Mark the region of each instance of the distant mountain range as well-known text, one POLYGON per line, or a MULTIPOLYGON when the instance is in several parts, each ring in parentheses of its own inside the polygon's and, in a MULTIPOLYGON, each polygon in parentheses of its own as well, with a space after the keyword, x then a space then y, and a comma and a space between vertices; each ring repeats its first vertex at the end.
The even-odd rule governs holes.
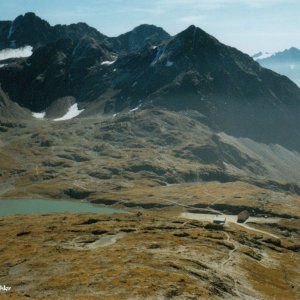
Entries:
POLYGON ((0 82, 4 91, 12 101, 34 112, 46 112, 51 106, 51 118, 61 118, 61 107, 75 106, 81 117, 100 115, 112 115, 124 111, 156 107, 161 107, 176 111, 193 109, 201 112, 214 130, 223 131, 238 136, 250 137, 258 141, 283 144, 291 148, 300 149, 299 129, 300 97, 300 89, 286 77, 264 68, 250 57, 234 48, 225 45, 199 28, 192 26, 172 37, 161 28, 151 25, 142 25, 127 33, 111 39, 84 23, 52 26, 32 13, 28 13, 11 21, 0 22, 0 45, 14 47, 33 46, 33 54, 28 58, 19 58, 0 68, 0 82))
MULTIPOLYGON (((173 37, 155 25, 142 25, 118 37, 110 38, 84 23, 52 26, 32 13, 28 13, 11 21, 0 22, 0 128, 0 172, 1 182, 0 197, 19 197, 62 198, 66 197, 97 199, 111 199, 106 192, 111 193, 137 190, 144 191, 145 185, 154 189, 165 185, 214 181, 225 183, 241 181, 274 191, 280 190, 285 193, 300 193, 300 118, 300 88, 287 77, 265 68, 251 57, 234 48, 225 45, 201 29, 192 25, 173 37)), ((273 201, 261 194, 257 198, 262 206, 273 201)), ((125 199, 124 194, 115 194, 119 199, 125 199)), ((253 195, 246 199, 252 205, 253 195)), ((239 195, 236 204, 244 200, 239 195)))
POLYGON ((300 87, 300 50, 294 47, 291 48, 283 51, 282 52, 272 53, 265 52, 265 53, 260 52, 254 55, 253 54, 253 58, 263 66, 267 68, 271 69, 280 74, 288 76, 292 80, 300 87))
POLYGON ((13 21, 0 21, 0 49, 11 48, 17 48, 30 45, 36 48, 47 43, 54 42, 62 38, 65 39, 79 40, 83 38, 91 38, 120 52, 131 52, 137 50, 145 45, 158 42, 169 37, 169 34, 161 28, 151 25, 141 25, 130 32, 123 34, 118 37, 108 37, 98 31, 94 28, 89 26, 85 23, 80 23, 68 25, 60 25, 52 26, 47 22, 38 17, 33 13, 29 12, 24 15, 20 15, 13 21))

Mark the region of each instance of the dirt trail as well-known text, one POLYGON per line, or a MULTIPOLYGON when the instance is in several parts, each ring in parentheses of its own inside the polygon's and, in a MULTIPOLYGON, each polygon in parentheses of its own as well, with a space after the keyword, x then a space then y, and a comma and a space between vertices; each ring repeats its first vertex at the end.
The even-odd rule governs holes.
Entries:
MULTIPOLYGON (((229 234, 225 231, 224 230, 224 234, 226 235, 226 241, 232 244, 234 247, 233 249, 229 251, 227 259, 221 263, 221 270, 224 271, 224 268, 227 263, 233 258, 233 254, 238 248, 238 243, 232 239, 231 238, 229 234)), ((237 279, 233 278, 234 284, 234 289, 240 300, 241 299, 245 299, 241 294, 239 291, 238 286, 237 279)))
POLYGON ((240 226, 246 229, 257 232, 262 234, 267 235, 273 238, 280 239, 282 238, 277 235, 273 234, 266 231, 260 230, 252 227, 246 224, 242 223, 238 223, 236 222, 235 224, 240 226))
MULTIPOLYGON (((195 210, 197 208, 193 206, 192 206, 179 203, 175 201, 169 200, 165 200, 165 202, 170 203, 174 205, 175 205, 191 209, 195 210)), ((224 215, 223 213, 217 210, 216 210, 208 207, 204 209, 207 211, 211 211, 209 212, 215 213, 220 215, 224 215)))
POLYGON ((233 249, 229 251, 228 257, 223 263, 222 261, 221 268, 223 271, 224 267, 232 258, 233 253, 237 250, 238 247, 236 242, 230 238, 230 235, 226 232, 223 233, 225 234, 227 238, 226 241, 232 244, 234 247, 233 249))

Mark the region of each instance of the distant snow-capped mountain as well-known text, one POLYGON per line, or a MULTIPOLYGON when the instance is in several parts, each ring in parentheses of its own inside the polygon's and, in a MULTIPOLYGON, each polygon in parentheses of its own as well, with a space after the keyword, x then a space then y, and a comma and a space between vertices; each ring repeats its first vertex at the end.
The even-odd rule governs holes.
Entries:
POLYGON ((275 54, 272 52, 259 52, 255 54, 251 57, 255 60, 268 58, 272 56, 273 55, 275 54))
POLYGON ((264 53, 260 52, 252 56, 253 58, 263 66, 288 77, 292 80, 300 87, 300 50, 294 47, 280 52, 274 53, 270 53, 266 52, 264 53))

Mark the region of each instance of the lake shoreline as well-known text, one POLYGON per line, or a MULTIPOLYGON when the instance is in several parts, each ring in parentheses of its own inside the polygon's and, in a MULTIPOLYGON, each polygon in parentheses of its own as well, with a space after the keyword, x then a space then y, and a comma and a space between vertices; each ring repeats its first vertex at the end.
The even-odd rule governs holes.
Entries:
POLYGON ((62 199, 63 200, 53 199, 36 199, 16 198, 14 199, 0 199, 0 217, 19 215, 43 214, 54 213, 94 213, 110 214, 113 213, 125 213, 126 211, 118 209, 110 208, 103 206, 95 205, 85 200, 76 201, 72 200, 68 200, 62 199))

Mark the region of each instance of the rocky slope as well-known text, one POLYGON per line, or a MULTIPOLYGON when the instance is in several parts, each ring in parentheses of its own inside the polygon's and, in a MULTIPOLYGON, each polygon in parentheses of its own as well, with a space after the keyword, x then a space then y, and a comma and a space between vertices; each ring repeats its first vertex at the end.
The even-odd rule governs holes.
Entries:
POLYGON ((26 109, 21 107, 16 103, 10 100, 6 94, 3 91, 0 85, 0 118, 3 120, 7 119, 12 120, 23 119, 30 119, 32 115, 30 111, 26 109))
POLYGON ((239 139, 211 131, 204 116, 196 112, 173 112, 159 109, 120 113, 116 117, 80 118, 62 122, 43 121, 0 121, 0 197, 58 198, 87 199, 93 203, 127 209, 129 213, 120 215, 56 214, 29 216, 0 217, 0 267, 0 274, 3 284, 12 288, 11 292, 0 294, 1 299, 182 299, 237 299, 296 300, 299 296, 299 209, 299 188, 281 180, 298 177, 288 170, 298 171, 300 155, 277 146, 269 146, 256 143, 248 139, 239 139), (245 209, 266 222, 241 225, 228 222, 224 229, 214 227, 206 220, 194 220, 181 213, 214 213, 236 214, 245 209))
POLYGON ((297 171, 300 166, 300 154, 294 151, 290 151, 279 145, 264 145, 248 139, 240 139, 221 133, 217 134, 208 127, 207 119, 202 115, 193 111, 181 113, 158 109, 149 109, 141 111, 122 113, 114 117, 90 118, 82 118, 57 122, 43 120, 3 123, 1 127, 1 167, 2 197, 18 197, 31 196, 63 198, 70 195, 70 189, 74 197, 78 194, 91 200, 99 197, 103 198, 103 193, 121 191, 115 195, 114 201, 132 188, 143 189, 151 186, 155 190, 166 185, 208 181, 231 182, 243 181, 273 190, 278 190, 299 194, 300 177, 297 171))

